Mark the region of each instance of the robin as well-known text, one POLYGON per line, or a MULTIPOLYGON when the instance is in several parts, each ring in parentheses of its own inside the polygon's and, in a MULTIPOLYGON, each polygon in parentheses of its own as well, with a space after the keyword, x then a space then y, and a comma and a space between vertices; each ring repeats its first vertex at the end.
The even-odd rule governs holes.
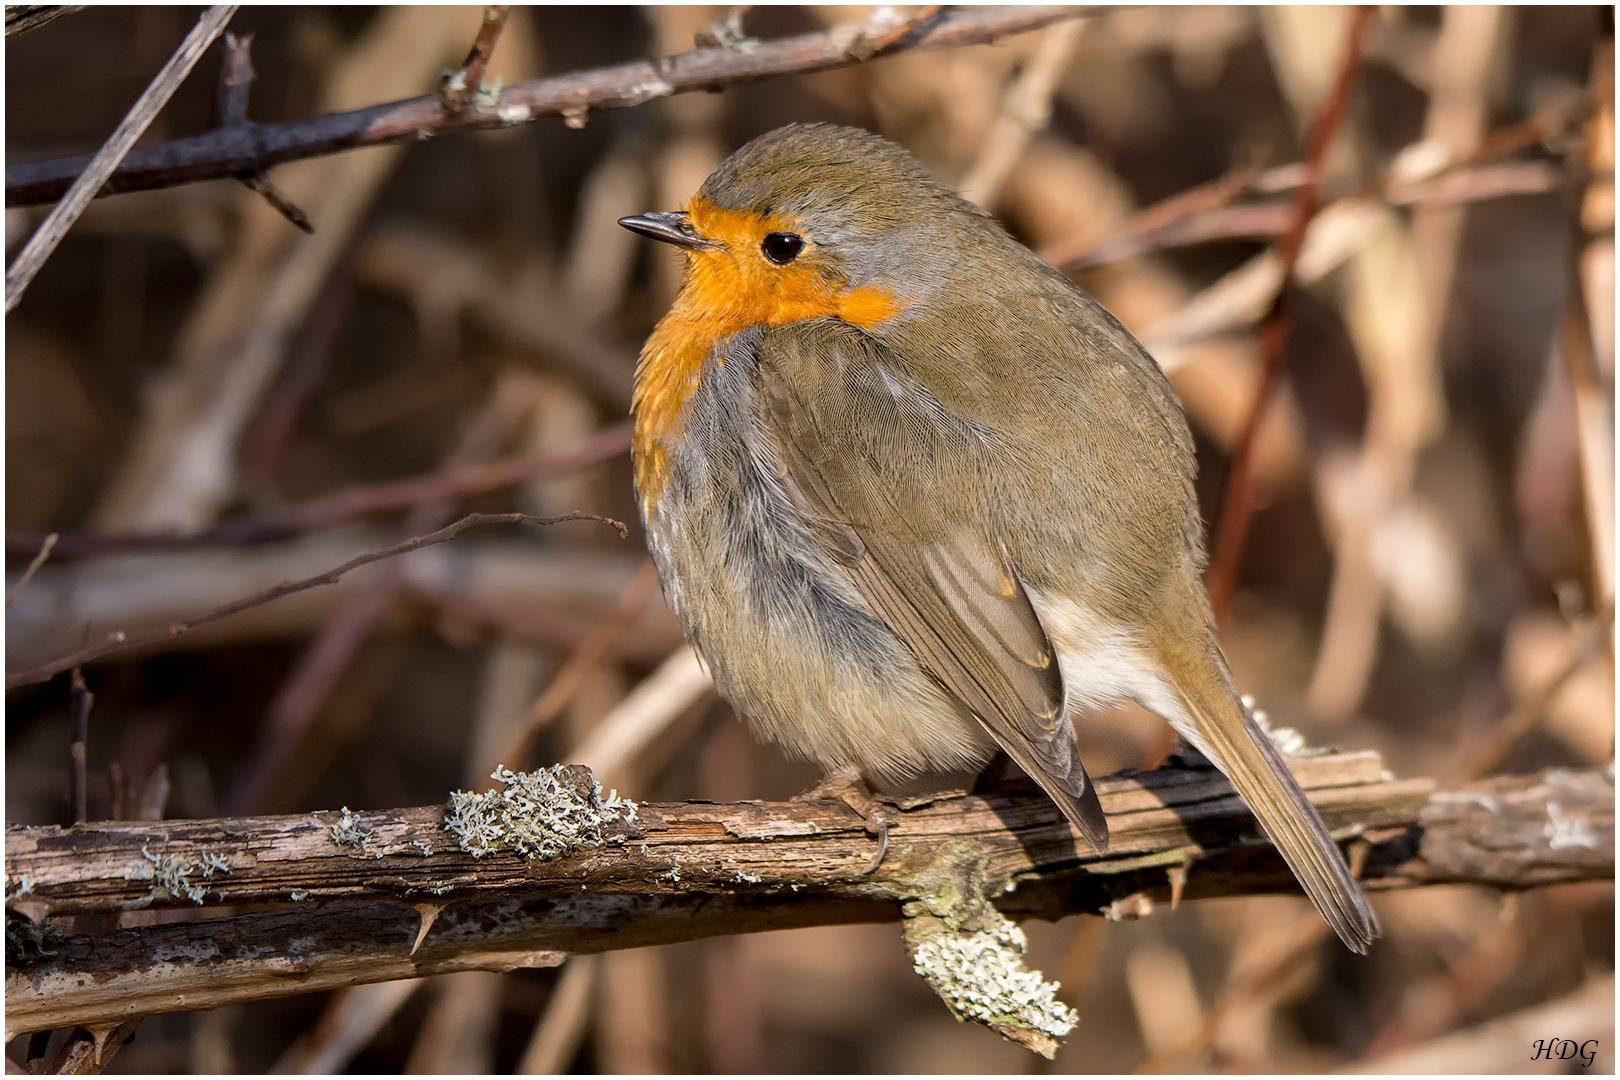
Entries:
POLYGON ((1107 849, 1108 825, 1079 755, 1072 717, 1131 698, 1162 717, 1225 773, 1347 947, 1363 953, 1379 932, 1375 917, 1319 816, 1234 691, 1200 573, 1204 561, 1190 432, 1168 381, 1141 345, 1097 302, 935 178, 902 148, 865 131, 823 124, 792 124, 759 137, 729 157, 682 210, 623 218, 621 225, 686 252, 680 295, 644 345, 635 377, 633 465, 638 499, 667 598, 723 694, 760 734, 828 769, 827 791, 846 799, 885 840, 885 824, 860 783, 983 762, 999 747, 1036 782, 1098 851, 1107 849))

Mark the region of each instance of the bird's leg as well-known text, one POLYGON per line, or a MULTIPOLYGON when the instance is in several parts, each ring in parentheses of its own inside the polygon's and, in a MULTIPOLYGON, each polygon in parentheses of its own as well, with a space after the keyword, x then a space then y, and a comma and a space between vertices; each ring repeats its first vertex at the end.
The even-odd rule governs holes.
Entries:
POLYGON ((878 838, 879 846, 875 857, 864 873, 870 874, 877 870, 886 855, 888 844, 888 824, 856 765, 847 765, 829 772, 813 789, 794 797, 794 801, 832 800, 841 802, 865 820, 866 830, 878 838))

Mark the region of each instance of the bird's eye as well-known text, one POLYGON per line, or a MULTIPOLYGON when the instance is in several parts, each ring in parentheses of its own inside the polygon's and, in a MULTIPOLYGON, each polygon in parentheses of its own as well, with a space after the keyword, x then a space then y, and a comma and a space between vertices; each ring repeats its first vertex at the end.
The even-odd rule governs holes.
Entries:
POLYGON ((805 245, 803 239, 794 233, 778 233, 767 234, 762 243, 762 250, 766 257, 776 264, 783 265, 793 261, 800 253, 805 245))

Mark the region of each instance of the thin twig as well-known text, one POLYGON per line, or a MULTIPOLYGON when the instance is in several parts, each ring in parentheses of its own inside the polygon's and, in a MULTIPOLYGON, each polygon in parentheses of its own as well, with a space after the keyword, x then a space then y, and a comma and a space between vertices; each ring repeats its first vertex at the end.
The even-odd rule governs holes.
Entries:
POLYGON ((14 588, 8 593, 4 608, 9 609, 48 559, 59 538, 59 533, 53 532, 46 535, 40 545, 37 553, 14 588))
MULTIPOLYGON (((227 57, 222 65, 216 107, 219 125, 226 127, 247 127, 250 123, 247 115, 250 87, 254 76, 250 51, 254 35, 250 33, 239 37, 228 32, 225 36, 227 57)), ((237 180, 266 199, 270 205, 305 233, 314 234, 313 226, 308 217, 288 196, 273 184, 262 170, 250 170, 236 174, 237 180)))
POLYGON ((1552 703, 1575 675, 1602 652, 1613 624, 1613 613, 1611 609, 1590 622, 1574 642, 1561 666, 1537 689, 1516 706, 1490 733, 1485 743, 1473 751, 1456 774, 1461 780, 1476 780, 1493 774, 1514 746, 1537 728, 1552 703))
POLYGON ((61 672, 110 654, 182 635, 196 628, 277 599, 323 585, 334 583, 345 574, 361 566, 454 539, 469 528, 480 525, 517 523, 547 526, 567 521, 589 520, 611 525, 624 537, 628 530, 623 523, 608 517, 576 511, 566 515, 544 518, 518 513, 469 515, 451 525, 430 534, 411 538, 389 548, 362 554, 323 574, 295 582, 287 582, 189 619, 135 633, 113 632, 103 642, 41 666, 6 676, 7 689, 42 682, 61 672))
POLYGON ((280 1074, 293 1073, 311 1075, 335 1074, 344 1071, 350 1060, 366 1046, 383 1026, 423 984, 422 980, 406 980, 346 987, 335 993, 312 1033, 294 1044, 270 1072, 280 1074))
POLYGON ((578 747, 567 756, 570 763, 585 765, 603 780, 621 784, 625 782, 625 772, 643 750, 689 709, 714 691, 713 680, 691 647, 684 644, 604 717, 578 747))
MULTIPOLYGON (((381 569, 339 605, 304 651, 270 703, 265 719, 223 803, 229 813, 240 814, 263 812, 265 799, 281 788, 276 783, 296 755, 303 738, 403 584, 403 569, 397 562, 381 569)), ((501 407, 500 383, 481 408, 470 417, 448 458, 450 464, 470 464, 487 460, 507 438, 516 419, 515 411, 501 407)), ((412 506, 402 528, 410 535, 445 526, 455 512, 453 502, 432 499, 412 506)))
POLYGON ((484 8, 483 20, 462 67, 446 77, 440 88, 440 100, 448 115, 459 116, 466 112, 483 91, 483 76, 510 10, 510 5, 489 5, 484 8))
POLYGON ((130 1041, 141 1018, 136 1018, 120 1023, 110 1023, 91 1030, 80 1030, 72 1034, 46 1071, 56 1075, 90 1075, 102 1073, 123 1046, 130 1041))
POLYGON ((1243 432, 1233 454, 1223 505, 1216 531, 1206 583, 1217 619, 1223 617, 1235 587, 1253 505, 1253 463, 1258 434, 1281 375, 1288 328, 1285 298, 1308 227, 1317 210, 1317 192, 1328 149, 1346 111, 1360 67, 1362 44, 1375 9, 1358 6, 1350 21, 1343 58, 1336 83, 1314 125, 1306 158, 1307 175, 1296 196, 1294 221, 1278 246, 1284 271, 1283 284, 1259 330, 1262 353, 1262 373, 1243 432))
MULTIPOLYGON (((1080 246, 1069 245, 1049 248, 1040 252, 1041 258, 1060 269, 1073 270, 1172 245, 1161 238, 1174 230, 1189 231, 1192 221, 1209 215, 1230 212, 1232 202, 1251 191, 1260 173, 1259 160, 1251 159, 1215 181, 1185 190, 1139 212, 1107 236, 1080 246)), ((1287 227, 1284 223, 1276 230, 1279 235, 1287 227)), ((1265 211, 1274 212, 1276 207, 1266 206, 1265 211)), ((1252 211, 1252 206, 1237 209, 1252 211)))
POLYGON ((239 5, 216 5, 208 9, 172 57, 147 88, 105 144, 83 169, 61 200, 32 235, 6 274, 6 312, 13 310, 41 266, 133 146, 236 11, 239 5))
POLYGON ((1236 1006, 1263 995, 1296 971, 1299 965, 1330 933, 1330 926, 1313 910, 1302 912, 1287 930, 1281 944, 1273 954, 1236 976, 1222 995, 1177 1042, 1155 1053, 1132 1071, 1138 1074, 1150 1074, 1170 1071, 1183 1060, 1207 1047, 1217 1031, 1221 1020, 1236 1006))
MULTIPOLYGON (((1058 268, 1071 271, 1156 251, 1221 240, 1282 237, 1294 221, 1288 205, 1269 202, 1231 206, 1232 202, 1254 190, 1283 191, 1299 186, 1282 178, 1304 170, 1298 165, 1286 165, 1259 173, 1243 165, 1215 181, 1183 191, 1139 212, 1104 238, 1042 250, 1041 257, 1058 268)), ((1520 149, 1526 125, 1510 125, 1488 138, 1496 153, 1471 155, 1467 162, 1421 179, 1383 183, 1368 190, 1343 192, 1346 198, 1378 197, 1393 205, 1455 205, 1521 195, 1550 193, 1569 188, 1580 176, 1568 166, 1542 160, 1495 162, 1488 160, 1520 149)), ((1543 133, 1543 125, 1529 129, 1543 133)))
POLYGON ((222 63, 216 101, 217 122, 221 125, 241 124, 248 122, 247 112, 250 88, 254 75, 251 60, 251 46, 255 35, 251 32, 240 36, 228 31, 225 36, 225 57, 222 63))
POLYGON ((560 1074, 565 1072, 578 1050, 590 1014, 591 992, 600 962, 593 954, 572 957, 562 970, 545 1010, 535 1027, 516 1071, 521 1074, 560 1074))
POLYGON ((249 189, 260 195, 276 210, 303 232, 312 235, 315 231, 312 223, 305 212, 299 207, 261 171, 253 171, 240 174, 235 178, 249 189))
POLYGON ((75 824, 81 824, 88 821, 88 787, 87 764, 88 724, 94 696, 88 689, 79 667, 72 669, 70 688, 70 719, 72 738, 70 753, 72 793, 75 824))
MULTIPOLYGON (((559 479, 628 451, 633 424, 627 421, 598 431, 572 450, 557 455, 527 455, 485 465, 457 465, 418 477, 350 489, 315 498, 265 515, 235 519, 201 531, 185 533, 63 534, 56 546, 58 556, 83 556, 135 551, 170 550, 209 545, 250 543, 285 537, 368 514, 411 507, 420 503, 484 493, 526 481, 559 479)), ((36 533, 7 536, 7 552, 32 551, 40 544, 36 533)))
POLYGON ((1022 156, 1033 134, 1046 126, 1050 119, 1052 96, 1074 53, 1084 24, 1078 21, 1055 25, 1044 32, 1035 54, 1006 92, 1000 112, 984 140, 978 158, 960 184, 959 192, 963 198, 982 207, 989 207, 995 200, 1007 178, 1022 156))
MULTIPOLYGON (((682 54, 522 83, 504 89, 494 109, 471 110, 459 117, 447 114, 436 96, 429 95, 278 125, 252 125, 249 131, 223 127, 197 137, 135 150, 103 189, 108 194, 180 185, 365 146, 416 141, 455 131, 511 126, 554 115, 584 116, 588 111, 631 106, 675 94, 715 90, 731 84, 784 74, 801 74, 855 65, 864 59, 851 48, 867 26, 856 24, 761 44, 750 54, 719 48, 696 49, 682 54)), ((978 44, 1109 9, 1097 6, 1025 6, 946 9, 902 39, 879 49, 877 55, 978 44)), ((31 205, 55 199, 84 167, 83 157, 8 167, 6 205, 31 205)))
POLYGON ((531 708, 523 729, 498 762, 486 763, 491 768, 503 762, 514 768, 521 768, 539 734, 558 714, 577 690, 587 674, 603 657, 628 624, 642 609, 658 578, 656 567, 649 558, 626 585, 613 609, 596 624, 569 657, 531 708))

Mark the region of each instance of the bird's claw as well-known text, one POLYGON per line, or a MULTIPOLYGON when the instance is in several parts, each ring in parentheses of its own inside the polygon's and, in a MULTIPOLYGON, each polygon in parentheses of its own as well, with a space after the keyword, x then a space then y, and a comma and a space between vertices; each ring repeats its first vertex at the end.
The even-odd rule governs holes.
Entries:
POLYGON ((863 819, 866 830, 878 839, 878 852, 862 874, 873 874, 882 864, 888 849, 889 827, 879 805, 872 797, 862 780, 858 767, 845 767, 830 772, 813 788, 798 797, 794 801, 832 800, 843 803, 863 819))

